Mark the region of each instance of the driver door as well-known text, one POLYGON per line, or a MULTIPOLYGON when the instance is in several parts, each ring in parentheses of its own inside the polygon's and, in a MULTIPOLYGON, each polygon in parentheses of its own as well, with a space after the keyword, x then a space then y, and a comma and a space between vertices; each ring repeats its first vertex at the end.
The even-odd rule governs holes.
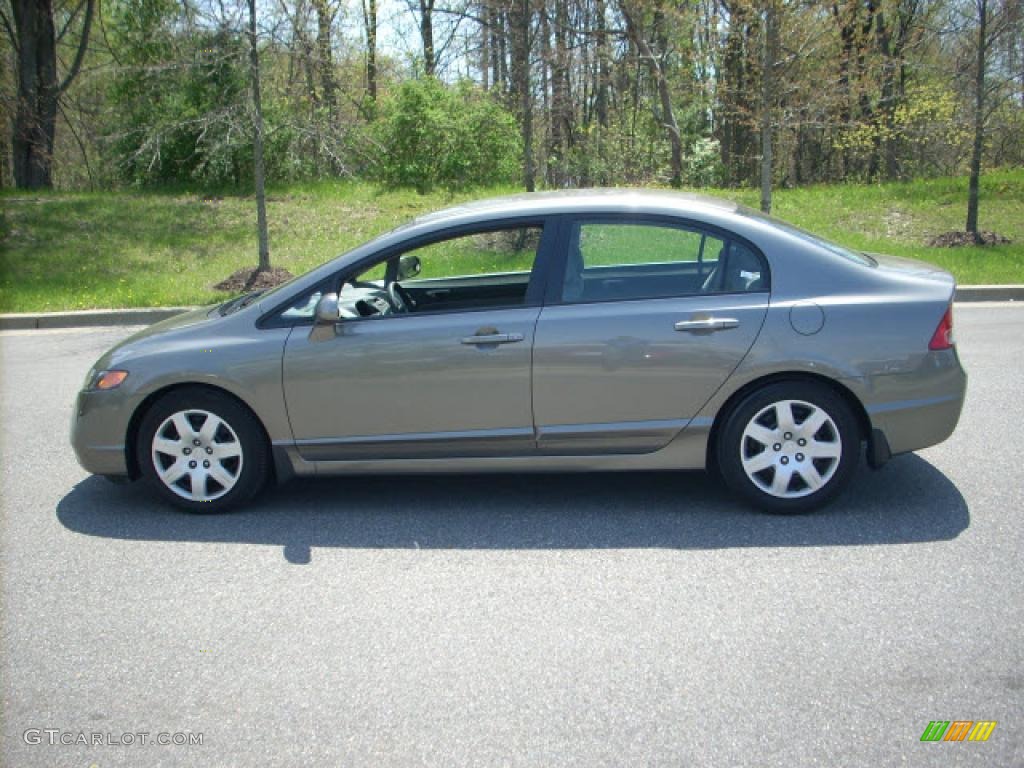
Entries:
MULTIPOLYGON (((416 255, 422 268, 414 280, 400 280, 401 311, 396 311, 387 289, 396 269, 383 270, 389 277, 377 280, 381 295, 367 307, 387 305, 383 313, 341 320, 330 334, 311 332, 309 326, 294 327, 284 352, 284 391, 297 449, 308 460, 401 459, 522 455, 535 452, 531 397, 531 354, 543 286, 536 286, 536 265, 543 227, 532 224, 456 234, 401 253, 390 252, 383 260, 392 263, 403 255, 416 255)), ((374 286, 362 275, 353 281, 362 291, 374 286)), ((381 275, 380 262, 365 271, 372 277, 381 275)))

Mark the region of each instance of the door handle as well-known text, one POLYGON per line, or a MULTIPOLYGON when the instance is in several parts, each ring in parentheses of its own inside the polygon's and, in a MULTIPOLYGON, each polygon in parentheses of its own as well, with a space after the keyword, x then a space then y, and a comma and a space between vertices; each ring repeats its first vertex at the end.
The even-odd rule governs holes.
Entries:
POLYGON ((691 332, 708 332, 735 328, 739 326, 739 321, 734 318, 722 318, 710 317, 706 318, 676 322, 674 326, 676 331, 691 332))
POLYGON ((462 338, 461 343, 467 345, 491 345, 520 342, 524 340, 524 335, 520 333, 513 333, 507 334, 496 333, 492 334, 481 334, 462 338))

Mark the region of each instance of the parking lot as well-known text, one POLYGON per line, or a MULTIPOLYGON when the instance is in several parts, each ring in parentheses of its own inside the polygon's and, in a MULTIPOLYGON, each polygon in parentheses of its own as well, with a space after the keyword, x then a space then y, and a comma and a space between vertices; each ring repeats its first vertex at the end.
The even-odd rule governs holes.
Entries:
POLYGON ((778 765, 1020 765, 1024 760, 1024 577, 1024 460, 1024 306, 982 304, 957 306, 956 332, 970 387, 958 432, 946 444, 894 460, 880 473, 862 468, 848 494, 825 511, 808 516, 772 517, 746 510, 701 473, 303 479, 274 490, 248 510, 223 516, 188 516, 165 506, 135 486, 114 486, 79 469, 67 440, 74 396, 93 360, 131 328, 0 333, 0 504, 2 508, 2 766, 133 766, 778 765), (923 743, 918 739, 931 720, 998 720, 987 743, 923 743), (201 734, 202 744, 123 744, 125 734, 201 734), (60 744, 80 735, 103 734, 103 744, 60 744))

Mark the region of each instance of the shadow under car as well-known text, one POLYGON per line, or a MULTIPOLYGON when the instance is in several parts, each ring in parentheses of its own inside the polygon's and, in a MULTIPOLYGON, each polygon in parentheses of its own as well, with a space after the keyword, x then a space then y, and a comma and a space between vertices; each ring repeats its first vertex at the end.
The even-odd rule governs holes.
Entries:
POLYGON ((906 544, 954 539, 969 526, 969 508, 957 488, 940 470, 914 454, 895 458, 880 474, 861 468, 845 494, 826 509, 806 515, 782 516, 758 513, 736 502, 713 477, 702 472, 632 472, 628 473, 338 477, 294 480, 263 495, 242 511, 217 515, 188 515, 163 504, 135 485, 115 486, 95 476, 78 483, 57 505, 56 516, 68 530, 87 535, 138 541, 223 542, 282 546, 289 563, 309 563, 313 547, 459 549, 568 549, 645 548, 698 549, 906 544))

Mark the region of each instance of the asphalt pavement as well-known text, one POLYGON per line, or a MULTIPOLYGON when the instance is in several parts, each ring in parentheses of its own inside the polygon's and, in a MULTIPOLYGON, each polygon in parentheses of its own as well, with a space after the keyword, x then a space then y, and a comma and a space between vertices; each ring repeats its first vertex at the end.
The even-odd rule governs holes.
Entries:
POLYGON ((80 470, 67 441, 74 395, 93 361, 131 327, 0 332, 0 537, 2 766, 554 766, 753 766, 1024 765, 1024 606, 1021 436, 1024 420, 1024 306, 958 305, 955 330, 970 379, 968 399, 957 434, 940 446, 893 460, 882 472, 861 471, 843 500, 811 516, 771 517, 743 508, 702 473, 667 473, 302 480, 273 491, 248 510, 223 516, 188 516, 165 506, 136 486, 115 486, 80 470), (923 743, 920 736, 931 720, 997 721, 989 741, 923 743))

